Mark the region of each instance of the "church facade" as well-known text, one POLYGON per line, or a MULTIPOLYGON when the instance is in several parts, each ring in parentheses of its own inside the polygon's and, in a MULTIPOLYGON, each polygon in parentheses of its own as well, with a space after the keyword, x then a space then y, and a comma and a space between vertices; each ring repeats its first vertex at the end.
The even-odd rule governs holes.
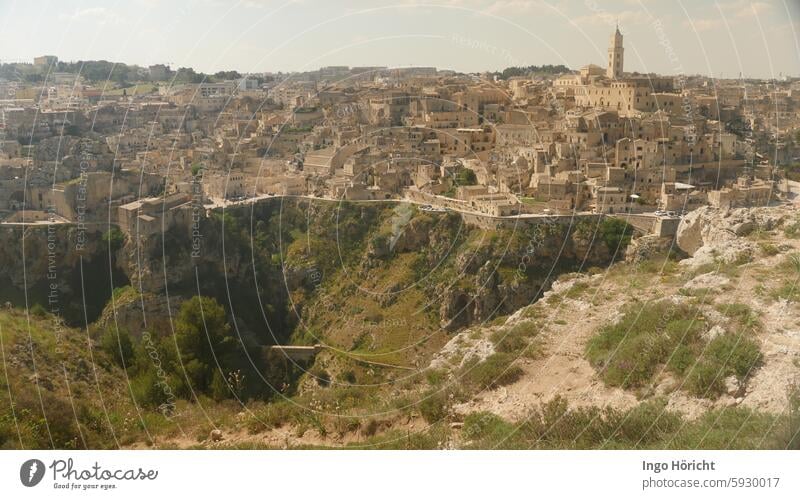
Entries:
POLYGON ((583 67, 578 74, 562 76, 554 82, 554 86, 567 94, 574 96, 576 106, 617 112, 621 116, 634 116, 646 112, 655 112, 661 110, 670 114, 679 110, 682 100, 681 95, 674 92, 674 83, 672 77, 661 77, 653 75, 625 75, 624 70, 624 55, 623 36, 617 28, 611 36, 608 51, 608 57, 605 73, 600 66, 590 64, 583 67))

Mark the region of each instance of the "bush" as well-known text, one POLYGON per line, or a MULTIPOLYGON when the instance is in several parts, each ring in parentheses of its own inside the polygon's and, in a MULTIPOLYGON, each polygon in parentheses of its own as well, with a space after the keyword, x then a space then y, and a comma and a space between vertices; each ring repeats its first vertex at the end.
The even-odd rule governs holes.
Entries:
POLYGON ((342 371, 341 377, 342 381, 349 384, 355 384, 357 383, 357 379, 356 374, 353 370, 347 370, 343 372, 342 371))
POLYGON ((126 330, 120 330, 116 331, 109 329, 104 332, 100 338, 100 349, 106 353, 119 367, 129 367, 133 364, 134 354, 133 344, 129 334, 126 330))
POLYGON ((112 251, 115 251, 122 247, 124 243, 124 234, 119 228, 115 226, 108 231, 104 233, 102 237, 102 241, 110 247, 112 251))
POLYGON ((440 390, 438 391, 427 392, 423 397, 419 404, 419 409, 422 416, 428 424, 433 424, 443 420, 447 416, 448 410, 448 392, 440 390))
POLYGON ((267 404, 262 407, 264 408, 254 410, 252 419, 248 420, 247 424, 248 432, 254 433, 275 428, 279 428, 284 425, 298 420, 298 413, 305 410, 293 402, 282 400, 281 401, 267 404))
POLYGON ((309 375, 313 378, 318 385, 322 387, 326 387, 330 386, 331 382, 331 377, 329 373, 324 369, 317 366, 313 366, 309 371, 309 375))
POLYGON ((788 400, 788 407, 787 416, 779 423, 777 434, 775 439, 776 443, 775 447, 790 450, 800 450, 800 388, 795 382, 789 387, 788 400))
POLYGON ((658 366, 666 363, 669 369, 679 374, 694 362, 695 352, 702 350, 701 333, 704 325, 703 318, 698 309, 687 305, 676 305, 669 300, 641 305, 632 305, 626 308, 623 316, 617 323, 604 327, 600 334, 591 339, 587 346, 587 359, 601 371, 601 375, 607 384, 627 388, 640 387, 650 382, 658 366))
POLYGON ((623 220, 615 218, 608 218, 604 217, 599 227, 599 238, 604 241, 606 246, 610 251, 622 254, 630 242, 634 230, 623 220))
POLYGON ((686 381, 687 388, 693 395, 708 398, 714 398, 725 392, 725 377, 734 376, 741 382, 745 381, 756 367, 761 363, 762 355, 757 344, 753 341, 740 335, 729 333, 718 337, 711 341, 699 362, 689 374, 686 381))
POLYGON ((148 369, 131 380, 131 388, 135 402, 143 407, 155 408, 167 402, 173 402, 169 398, 170 391, 165 387, 165 381, 159 378, 155 369, 148 369))
POLYGON ((490 339, 495 346, 495 351, 506 353, 520 353, 527 345, 527 340, 523 337, 511 334, 505 331, 496 331, 491 335, 490 339))
POLYGON ((716 305, 716 310, 728 317, 737 321, 742 326, 748 329, 760 328, 760 324, 757 313, 748 305, 741 303, 735 302, 733 303, 716 305))
POLYGON ((800 221, 798 221, 786 226, 784 229, 784 233, 787 238, 791 238, 793 239, 800 238, 800 221))
POLYGON ((431 385, 438 385, 442 383, 446 378, 447 374, 444 370, 431 369, 426 372, 426 376, 427 382, 431 385))
POLYGON ((701 362, 696 365, 688 375, 685 382, 686 389, 693 395, 706 398, 712 398, 724 392, 725 387, 724 382, 725 375, 718 365, 708 362, 701 362))
POLYGON ((753 340, 746 338, 739 334, 726 334, 716 338, 710 342, 703 358, 708 359, 718 365, 725 367, 725 372, 729 375, 734 375, 741 380, 744 380, 752 371, 756 367, 761 363, 762 355, 757 344, 753 340))
POLYGON ((455 181, 456 186, 472 186, 477 184, 477 177, 474 171, 468 168, 463 168, 456 174, 455 181))
POLYGON ((231 397, 232 392, 224 376, 217 370, 213 373, 210 389, 212 398, 216 401, 220 401, 231 397))
POLYGON ((538 332, 538 327, 536 323, 532 321, 524 321, 516 324, 509 328, 496 331, 489 337, 494 345, 497 352, 506 353, 523 353, 528 347, 530 342, 529 338, 535 337, 538 332))
POLYGON ((695 360, 694 354, 688 346, 684 345, 678 345, 673 352, 668 362, 668 368, 672 371, 678 374, 684 374, 688 368, 692 366, 695 360))
POLYGON ((765 256, 772 256, 776 255, 781 252, 778 247, 771 243, 765 242, 759 242, 759 246, 761 250, 765 256))
POLYGON ((487 412, 470 413, 464 420, 464 425, 462 431, 462 436, 466 439, 479 442, 476 448, 491 448, 497 445, 504 440, 512 433, 514 426, 493 413, 487 412))
POLYGON ((48 313, 44 306, 39 303, 35 303, 30 309, 30 314, 40 318, 44 318, 47 314, 48 313))
POLYGON ((508 353, 498 352, 488 357, 482 362, 468 368, 465 377, 465 381, 469 384, 481 389, 493 389, 502 386, 508 385, 518 380, 523 373, 522 369, 513 364, 516 357, 508 353))
POLYGON ((607 449, 665 449, 787 448, 798 443, 797 431, 800 426, 800 420, 782 417, 776 422, 775 415, 738 407, 711 411, 696 420, 686 420, 678 413, 667 410, 665 400, 657 399, 641 403, 627 410, 593 407, 569 408, 565 400, 556 398, 528 414, 521 425, 512 424, 490 413, 473 413, 465 418, 462 434, 473 448, 562 449, 600 448, 607 449))
POLYGON ((224 308, 215 300, 209 297, 195 296, 182 304, 177 320, 176 337, 180 355, 185 367, 187 375, 193 384, 194 388, 203 391, 210 387, 214 373, 218 362, 224 370, 234 367, 226 365, 230 363, 229 356, 233 353, 236 343, 230 332, 224 308))

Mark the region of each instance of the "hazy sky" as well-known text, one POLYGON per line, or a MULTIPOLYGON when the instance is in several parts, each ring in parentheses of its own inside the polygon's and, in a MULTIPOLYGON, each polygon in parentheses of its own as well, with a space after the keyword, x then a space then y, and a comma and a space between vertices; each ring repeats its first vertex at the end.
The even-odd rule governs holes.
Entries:
POLYGON ((563 64, 576 68, 588 63, 605 64, 608 40, 618 19, 625 38, 625 69, 629 71, 709 74, 717 77, 758 76, 800 75, 800 0, 368 0, 53 0, 0 0, 0 61, 29 61, 36 55, 55 54, 63 60, 102 59, 137 64, 169 63, 172 67, 191 66, 206 73, 229 68, 245 72, 315 69, 327 65, 433 66, 464 71, 495 70, 514 65, 563 64))

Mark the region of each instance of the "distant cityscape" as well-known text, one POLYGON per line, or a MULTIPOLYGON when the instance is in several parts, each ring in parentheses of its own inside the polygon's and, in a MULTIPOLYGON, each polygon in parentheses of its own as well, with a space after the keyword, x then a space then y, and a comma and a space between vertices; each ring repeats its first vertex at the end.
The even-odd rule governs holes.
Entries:
POLYGON ((701 76, 625 73, 623 36, 618 27, 611 35, 605 65, 588 64, 573 72, 562 66, 511 68, 498 73, 466 74, 429 67, 390 68, 333 66, 306 73, 243 75, 231 70, 208 75, 160 64, 144 68, 100 61, 65 63, 50 54, 33 59, 33 63, 0 65, 0 217, 5 224, 109 222, 116 224, 127 234, 147 234, 173 227, 190 227, 200 206, 206 209, 276 196, 304 196, 349 201, 404 200, 434 211, 451 210, 486 219, 519 219, 571 214, 640 215, 655 220, 647 227, 666 236, 677 224, 660 224, 703 205, 727 208, 767 204, 797 190, 800 166, 800 80, 716 80, 701 76))

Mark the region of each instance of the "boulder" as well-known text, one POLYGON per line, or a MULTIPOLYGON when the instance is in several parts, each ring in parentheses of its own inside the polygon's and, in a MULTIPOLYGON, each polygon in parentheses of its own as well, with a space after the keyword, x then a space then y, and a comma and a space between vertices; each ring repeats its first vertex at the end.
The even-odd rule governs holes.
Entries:
POLYGON ((725 389, 727 394, 733 397, 737 398, 741 396, 743 387, 735 376, 729 376, 724 379, 725 389))
POLYGON ((715 325, 707 331, 703 333, 703 339, 709 342, 722 335, 725 333, 725 329, 719 325, 715 325))

